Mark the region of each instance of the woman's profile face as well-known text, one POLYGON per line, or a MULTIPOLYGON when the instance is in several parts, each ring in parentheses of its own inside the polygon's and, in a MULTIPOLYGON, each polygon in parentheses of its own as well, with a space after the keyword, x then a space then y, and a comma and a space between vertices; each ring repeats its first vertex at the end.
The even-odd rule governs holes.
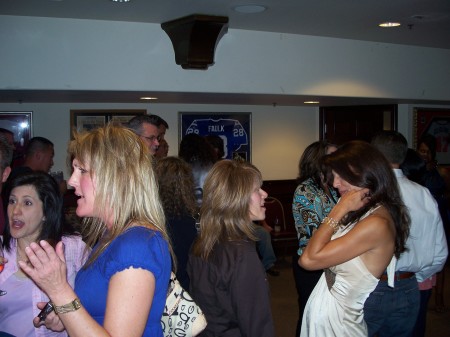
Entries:
POLYGON ((95 191, 93 179, 92 178, 88 167, 84 167, 79 161, 78 159, 74 159, 72 163, 73 172, 67 183, 75 189, 75 195, 78 196, 76 212, 77 216, 82 217, 95 217, 94 208, 94 191, 95 191))
POLYGON ((266 208, 264 207, 265 199, 266 199, 268 195, 265 191, 261 189, 260 184, 256 183, 254 185, 253 191, 250 198, 250 203, 249 207, 250 219, 253 221, 265 220, 265 216, 266 208))
POLYGON ((333 187, 336 188, 341 196, 345 194, 347 192, 351 190, 359 190, 360 188, 351 184, 342 178, 334 171, 332 171, 333 177, 333 187))
POLYGON ((18 239, 24 239, 28 242, 33 242, 37 240, 41 231, 44 220, 43 204, 38 195, 34 186, 30 185, 17 186, 11 191, 8 203, 7 212, 10 232, 12 237, 18 239))

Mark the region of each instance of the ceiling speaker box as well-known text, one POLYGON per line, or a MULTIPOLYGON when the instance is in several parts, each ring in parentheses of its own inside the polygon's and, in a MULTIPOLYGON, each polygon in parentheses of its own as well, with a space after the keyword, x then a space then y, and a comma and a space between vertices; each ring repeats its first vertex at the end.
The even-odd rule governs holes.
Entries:
POLYGON ((228 26, 228 17, 203 15, 196 14, 166 22, 161 24, 162 29, 166 32, 171 40, 175 53, 175 58, 176 64, 180 65, 184 69, 197 69, 206 70, 209 66, 214 64, 214 55, 217 44, 221 37, 227 32, 228 26))

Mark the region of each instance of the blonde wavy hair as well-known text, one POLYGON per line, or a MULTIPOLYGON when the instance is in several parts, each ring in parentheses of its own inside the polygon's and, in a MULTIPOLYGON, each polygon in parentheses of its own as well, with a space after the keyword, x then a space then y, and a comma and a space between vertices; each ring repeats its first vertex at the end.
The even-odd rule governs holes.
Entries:
POLYGON ((133 131, 117 124, 111 123, 86 133, 74 133, 74 139, 70 142, 68 152, 70 160, 77 159, 84 168, 88 170, 95 187, 95 208, 98 212, 95 217, 83 218, 83 233, 87 240, 87 244, 91 247, 100 240, 100 247, 89 259, 86 265, 91 264, 113 240, 131 226, 141 226, 160 231, 164 238, 170 243, 165 224, 164 212, 159 197, 157 184, 152 164, 152 160, 144 143, 133 131), (105 236, 106 229, 105 218, 113 224, 105 236))
POLYGON ((250 217, 250 205, 251 195, 257 183, 260 187, 262 183, 262 177, 260 171, 250 163, 246 162, 231 160, 223 160, 216 163, 210 171, 205 181, 203 193, 203 199, 200 214, 200 234, 197 240, 194 244, 192 252, 195 255, 207 260, 215 245, 220 242, 236 241, 249 239, 255 241, 254 226, 250 217))

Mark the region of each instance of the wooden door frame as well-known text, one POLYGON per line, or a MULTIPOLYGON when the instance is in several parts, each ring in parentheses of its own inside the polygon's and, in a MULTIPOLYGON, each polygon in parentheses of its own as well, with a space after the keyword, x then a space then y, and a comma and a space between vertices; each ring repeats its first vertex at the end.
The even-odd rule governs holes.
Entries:
POLYGON ((398 131, 398 105, 394 104, 388 105, 372 105, 352 106, 320 107, 319 112, 319 139, 324 140, 325 129, 326 127, 325 115, 326 109, 333 108, 348 108, 349 110, 364 109, 375 107, 381 108, 386 107, 394 108, 390 116, 390 120, 391 130, 398 131))

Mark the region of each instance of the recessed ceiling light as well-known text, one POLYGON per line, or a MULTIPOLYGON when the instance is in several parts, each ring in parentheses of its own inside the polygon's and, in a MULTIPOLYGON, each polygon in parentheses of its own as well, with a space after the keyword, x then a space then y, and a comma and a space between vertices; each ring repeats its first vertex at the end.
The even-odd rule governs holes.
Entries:
POLYGON ((304 101, 304 104, 318 104, 321 102, 317 101, 304 101))
POLYGON ((399 22, 382 22, 384 23, 380 23, 379 26, 385 28, 397 27, 401 25, 399 22))
POLYGON ((110 0, 113 2, 117 2, 122 3, 128 2, 131 0, 110 0))
POLYGON ((159 98, 155 97, 140 97, 141 100, 156 100, 159 98))
POLYGON ((238 5, 240 6, 236 6, 232 9, 237 12, 247 14, 251 14, 264 12, 267 8, 267 7, 260 5, 238 5))

